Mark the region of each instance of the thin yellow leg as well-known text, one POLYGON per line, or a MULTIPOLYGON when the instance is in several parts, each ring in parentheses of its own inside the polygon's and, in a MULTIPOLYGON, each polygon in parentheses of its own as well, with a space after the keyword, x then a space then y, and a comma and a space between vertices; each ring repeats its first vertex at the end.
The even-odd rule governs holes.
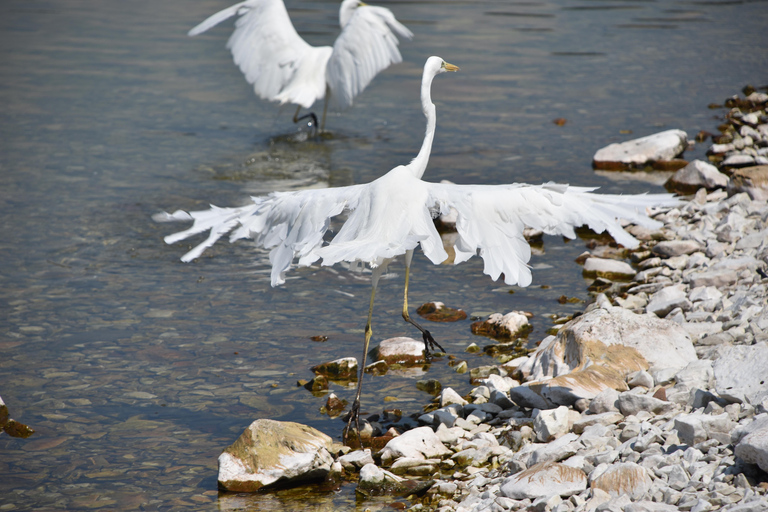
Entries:
POLYGON ((328 105, 328 101, 330 93, 330 91, 327 87, 324 103, 324 107, 320 128, 320 132, 324 132, 324 128, 326 117, 328 105))
POLYGON ((353 420, 357 429, 358 439, 362 448, 362 440, 360 436, 359 414, 363 380, 369 347, 371 336, 372 338, 372 315, 376 290, 379 278, 383 271, 383 267, 378 267, 373 270, 372 281, 372 287, 365 333, 364 348, 362 358, 362 362, 359 369, 359 376, 357 389, 355 397, 349 417, 346 430, 344 431, 343 440, 344 444, 347 443, 348 436, 353 420))
POLYGON ((299 118, 298 116, 301 109, 301 105, 299 105, 293 117, 293 122, 298 124, 299 118))
POLYGON ((430 359, 430 348, 435 349, 436 347, 445 352, 443 348, 436 342, 429 331, 410 318, 408 311, 408 296, 409 286, 410 266, 413 254, 413 250, 406 252, 405 261, 405 280, 403 304, 402 316, 405 321, 413 325, 421 332, 425 347, 425 359, 430 359))

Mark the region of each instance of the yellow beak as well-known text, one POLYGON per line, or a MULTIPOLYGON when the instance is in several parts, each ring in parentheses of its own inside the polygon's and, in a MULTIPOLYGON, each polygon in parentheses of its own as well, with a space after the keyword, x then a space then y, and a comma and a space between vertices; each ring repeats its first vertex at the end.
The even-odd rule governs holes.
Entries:
POLYGON ((461 69, 459 67, 449 63, 445 62, 443 62, 443 68, 447 71, 451 71, 456 72, 454 71, 458 71, 461 69))

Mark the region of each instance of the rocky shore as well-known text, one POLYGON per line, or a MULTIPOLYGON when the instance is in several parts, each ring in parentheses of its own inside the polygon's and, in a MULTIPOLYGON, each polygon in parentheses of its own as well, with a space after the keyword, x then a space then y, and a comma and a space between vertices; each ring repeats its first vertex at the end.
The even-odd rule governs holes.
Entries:
MULTIPOLYGON (((578 512, 583 511, 768 511, 768 178, 768 138, 767 95, 755 92, 745 98, 734 98, 721 134, 713 139, 708 162, 684 162, 667 186, 690 194, 679 207, 652 212, 664 227, 653 232, 632 225, 627 228, 643 243, 631 253, 611 245, 596 246, 582 256, 585 275, 594 275, 595 301, 541 342, 533 353, 472 372, 477 386, 464 398, 449 388, 442 389, 430 411, 419 418, 420 427, 404 432, 389 431, 374 450, 343 450, 326 436, 305 440, 300 458, 316 476, 322 465, 330 481, 357 479, 361 494, 411 495, 410 510, 578 512)), ((228 449, 226 475, 230 481, 247 466, 228 449)))

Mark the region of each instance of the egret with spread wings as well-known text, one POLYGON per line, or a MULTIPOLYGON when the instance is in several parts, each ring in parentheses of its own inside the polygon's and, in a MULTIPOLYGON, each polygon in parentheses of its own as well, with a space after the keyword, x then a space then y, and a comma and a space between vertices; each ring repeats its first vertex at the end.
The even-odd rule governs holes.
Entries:
POLYGON ((313 47, 301 38, 292 24, 282 0, 246 0, 214 14, 189 31, 190 37, 202 33, 232 16, 240 16, 235 23, 235 29, 227 44, 236 63, 258 96, 263 99, 298 105, 293 122, 312 116, 316 128, 317 120, 313 113, 298 118, 300 108, 309 109, 318 100, 325 99, 320 130, 324 127, 329 98, 334 107, 341 109, 351 106, 354 98, 363 91, 377 74, 391 65, 403 61, 398 48, 398 36, 410 40, 414 34, 397 20, 389 9, 365 4, 359 0, 343 0, 338 14, 342 31, 332 46, 313 47))
MULTIPOLYGON (((458 213, 454 263, 458 264, 478 254, 484 260, 484 272, 496 281, 502 274, 507 284, 525 286, 531 284, 530 248, 523 235, 524 227, 530 227, 551 234, 575 238, 575 228, 585 225, 599 233, 606 231, 625 247, 637 247, 638 241, 622 228, 619 218, 650 228, 658 228, 662 224, 646 216, 646 207, 678 204, 678 200, 667 194, 645 195, 605 195, 592 193, 594 189, 556 184, 461 185, 429 183, 421 179, 428 162, 435 130, 436 115, 430 92, 432 80, 438 74, 459 69, 436 57, 430 57, 425 65, 421 90, 422 108, 427 120, 426 135, 418 155, 407 165, 398 166, 370 183, 334 188, 272 193, 266 196, 252 198, 251 204, 233 208, 212 207, 206 211, 165 213, 154 216, 157 221, 194 221, 190 229, 165 237, 169 244, 209 230, 209 237, 181 258, 186 262, 193 260, 225 234, 230 234, 230 241, 251 237, 260 246, 270 249, 272 286, 283 284, 285 273, 296 260, 299 267, 319 262, 326 267, 342 261, 367 263, 372 269, 372 287, 359 381, 347 428, 348 434, 353 418, 357 423, 363 374, 370 340, 373 304, 379 279, 393 258, 405 254, 407 268, 418 245, 430 261, 439 264, 449 258, 432 219, 453 209, 458 213), (329 242, 323 241, 332 219, 344 213, 347 217, 341 228, 329 242)), ((426 353, 429 349, 431 337, 424 336, 426 353)), ((406 300, 408 273, 406 269, 406 300)), ((407 301, 403 316, 407 316, 407 301)))

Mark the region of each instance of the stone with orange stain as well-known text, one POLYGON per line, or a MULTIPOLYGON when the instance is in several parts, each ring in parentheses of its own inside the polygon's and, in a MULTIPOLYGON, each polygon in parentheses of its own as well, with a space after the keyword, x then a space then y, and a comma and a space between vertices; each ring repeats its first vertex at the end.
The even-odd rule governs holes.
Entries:
POLYGON ((591 473, 589 479, 590 487, 600 489, 615 497, 623 495, 629 496, 632 500, 636 500, 640 498, 650 489, 652 481, 649 471, 645 468, 637 464, 630 462, 625 462, 611 465, 606 468, 598 467, 591 473))
POLYGON ((503 496, 514 499, 534 499, 544 496, 551 496, 556 494, 565 497, 580 493, 587 488, 587 476, 582 470, 559 463, 546 462, 535 465, 508 478, 502 483, 500 491, 503 496))

